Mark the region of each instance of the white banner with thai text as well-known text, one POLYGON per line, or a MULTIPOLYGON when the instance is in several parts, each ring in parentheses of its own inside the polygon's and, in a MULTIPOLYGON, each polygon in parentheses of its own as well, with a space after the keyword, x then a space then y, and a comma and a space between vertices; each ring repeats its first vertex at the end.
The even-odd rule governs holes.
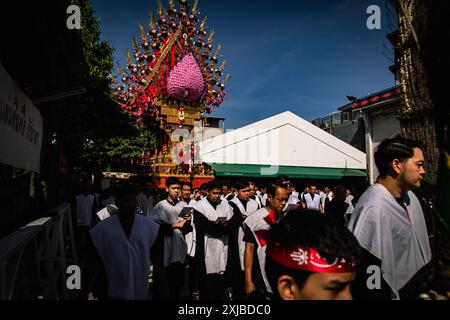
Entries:
POLYGON ((43 119, 38 109, 33 105, 31 100, 26 96, 9 75, 1 64, 0 66, 0 163, 7 164, 19 168, 28 170, 39 173, 40 169, 40 157, 43 129, 43 119))

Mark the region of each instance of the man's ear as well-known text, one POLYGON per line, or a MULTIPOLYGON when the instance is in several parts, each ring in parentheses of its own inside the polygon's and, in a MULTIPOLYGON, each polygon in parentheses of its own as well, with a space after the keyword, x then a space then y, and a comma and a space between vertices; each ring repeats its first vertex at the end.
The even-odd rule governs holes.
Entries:
POLYGON ((398 159, 394 159, 391 164, 392 169, 397 175, 400 174, 400 173, 403 168, 403 162, 398 159))
POLYGON ((295 292, 299 290, 298 289, 296 284, 292 276, 287 275, 283 275, 279 277, 277 284, 278 293, 283 300, 295 300, 295 292))

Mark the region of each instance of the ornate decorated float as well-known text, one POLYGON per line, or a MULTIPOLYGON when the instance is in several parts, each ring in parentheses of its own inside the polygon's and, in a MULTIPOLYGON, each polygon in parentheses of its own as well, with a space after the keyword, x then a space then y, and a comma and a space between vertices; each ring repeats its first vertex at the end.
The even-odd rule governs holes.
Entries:
POLYGON ((158 143, 156 150, 146 153, 143 160, 151 166, 153 178, 157 186, 162 187, 168 177, 175 176, 185 180, 191 180, 197 186, 214 179, 213 171, 205 165, 196 162, 195 132, 200 132, 204 122, 208 115, 220 108, 225 96, 225 88, 230 76, 224 74, 225 60, 221 61, 220 44, 215 47, 213 43, 214 31, 206 26, 206 16, 200 17, 197 0, 192 5, 186 0, 179 0, 177 6, 173 0, 169 0, 168 10, 158 1, 157 17, 149 13, 149 30, 139 24, 140 37, 133 39, 132 53, 127 49, 127 67, 119 67, 119 78, 113 79, 116 98, 122 110, 128 114, 136 126, 141 130, 151 130, 156 134, 158 143))

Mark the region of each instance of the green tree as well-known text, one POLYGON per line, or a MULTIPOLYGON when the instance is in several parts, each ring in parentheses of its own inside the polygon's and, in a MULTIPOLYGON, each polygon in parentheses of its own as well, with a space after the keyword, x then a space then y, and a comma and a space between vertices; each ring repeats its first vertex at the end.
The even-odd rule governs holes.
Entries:
POLYGON ((82 159, 88 162, 96 161, 100 167, 101 170, 106 170, 115 162, 120 162, 124 163, 129 162, 129 160, 133 158, 139 160, 148 152, 154 150, 156 146, 156 139, 153 133, 149 131, 143 131, 139 136, 125 137, 118 136, 99 140, 95 142, 93 141, 85 142, 82 159))
POLYGON ((110 41, 100 39, 100 19, 94 15, 94 9, 90 0, 72 0, 72 4, 79 6, 81 11, 81 29, 77 32, 79 32, 82 44, 82 52, 86 65, 87 71, 85 74, 88 78, 88 80, 93 87, 109 89, 109 84, 108 77, 113 68, 113 48, 110 41))

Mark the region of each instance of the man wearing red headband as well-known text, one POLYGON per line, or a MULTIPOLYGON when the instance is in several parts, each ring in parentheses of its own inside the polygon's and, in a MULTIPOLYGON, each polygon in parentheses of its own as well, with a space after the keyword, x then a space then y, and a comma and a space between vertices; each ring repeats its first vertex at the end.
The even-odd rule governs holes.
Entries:
POLYGON ((271 238, 267 249, 266 266, 266 273, 276 298, 287 300, 352 300, 350 285, 355 277, 356 264, 359 258, 359 245, 355 237, 342 225, 337 223, 332 219, 323 215, 318 211, 305 209, 307 210, 292 210, 277 224, 272 227, 271 238))

